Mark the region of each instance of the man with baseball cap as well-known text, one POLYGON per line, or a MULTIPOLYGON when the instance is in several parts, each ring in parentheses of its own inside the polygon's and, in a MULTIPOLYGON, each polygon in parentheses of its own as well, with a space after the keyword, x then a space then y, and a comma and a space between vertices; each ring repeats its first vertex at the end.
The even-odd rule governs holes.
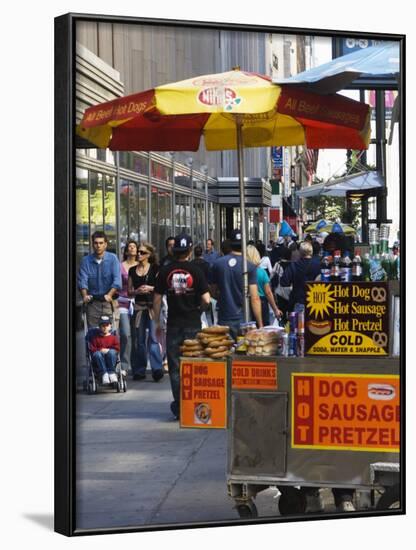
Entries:
MULTIPOLYGON (((243 261, 241 247, 241 231, 238 229, 234 229, 231 234, 230 239, 231 253, 219 258, 214 264, 212 269, 213 293, 219 295, 218 306, 219 304, 218 324, 229 326, 232 336, 236 338, 240 328, 240 324, 244 322, 243 297, 243 261)), ((257 285, 256 266, 250 262, 247 262, 249 291, 251 307, 256 321, 259 327, 263 326, 262 322, 261 303, 258 293, 257 285)))
POLYGON ((176 236, 173 248, 173 261, 160 269, 154 290, 153 308, 156 331, 160 332, 160 313, 163 294, 167 296, 168 309, 166 342, 168 367, 172 392, 174 400, 171 404, 171 410, 176 419, 179 419, 180 407, 180 370, 179 365, 180 347, 185 339, 194 339, 197 332, 201 330, 201 311, 207 308, 210 302, 210 296, 206 279, 203 273, 197 265, 189 261, 192 253, 192 238, 188 235, 183 233, 176 236))

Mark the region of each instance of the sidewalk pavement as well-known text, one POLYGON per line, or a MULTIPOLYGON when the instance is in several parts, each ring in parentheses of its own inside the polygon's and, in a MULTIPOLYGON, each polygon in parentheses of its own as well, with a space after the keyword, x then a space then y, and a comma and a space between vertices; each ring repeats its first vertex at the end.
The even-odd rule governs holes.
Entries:
MULTIPOLYGON (((165 376, 159 383, 154 383, 149 372, 146 381, 133 382, 128 379, 128 393, 117 393, 113 390, 103 390, 98 395, 77 394, 76 453, 77 474, 76 478, 77 528, 96 528, 185 523, 226 521, 239 519, 232 499, 228 497, 226 483, 226 458, 227 432, 223 430, 181 429, 169 410, 171 395, 169 377, 165 376)), ((277 500, 272 498, 276 491, 269 489, 260 494, 255 501, 261 516, 278 516, 277 500)))

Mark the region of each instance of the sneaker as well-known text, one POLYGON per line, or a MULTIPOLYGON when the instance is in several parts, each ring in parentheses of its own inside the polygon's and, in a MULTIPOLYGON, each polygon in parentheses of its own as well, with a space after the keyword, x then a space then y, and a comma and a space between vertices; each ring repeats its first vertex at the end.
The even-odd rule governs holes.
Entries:
POLYGON ((179 420, 179 406, 177 402, 176 401, 172 401, 170 405, 170 409, 172 413, 175 418, 175 420, 179 420))
POLYGON ((134 375, 133 376, 133 380, 137 381, 138 380, 142 380, 146 378, 146 375, 144 374, 136 374, 134 375))
POLYGON ((161 369, 153 372, 152 375, 154 381, 157 382, 163 378, 164 374, 163 370, 161 369))
POLYGON ((352 501, 348 500, 346 500, 341 502, 337 509, 341 512, 352 512, 356 510, 352 501))
POLYGON ((306 513, 319 513, 324 511, 324 509, 320 495, 313 495, 307 494, 305 495, 306 501, 306 513))
POLYGON ((116 383, 118 382, 118 378, 116 374, 114 373, 110 373, 109 375, 109 379, 110 383, 116 383))
POLYGON ((110 384, 110 380, 109 375, 107 372, 103 374, 102 379, 102 383, 103 385, 110 384))

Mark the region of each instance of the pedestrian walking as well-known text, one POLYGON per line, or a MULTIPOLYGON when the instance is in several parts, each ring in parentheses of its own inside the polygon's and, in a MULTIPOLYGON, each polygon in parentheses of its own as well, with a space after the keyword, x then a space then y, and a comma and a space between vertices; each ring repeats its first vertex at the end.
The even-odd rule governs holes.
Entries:
POLYGON ((120 317, 119 325, 120 345, 120 358, 122 367, 127 373, 131 372, 134 359, 134 350, 135 350, 133 317, 134 309, 131 297, 128 294, 128 275, 130 268, 135 266, 139 263, 137 259, 138 253, 138 243, 134 240, 129 240, 126 244, 123 253, 123 260, 121 263, 121 275, 122 287, 120 291, 118 300, 120 317))
POLYGON ((133 380, 142 380, 146 378, 146 368, 149 359, 152 372, 153 381, 157 382, 163 377, 164 373, 162 365, 162 359, 161 348, 156 336, 155 325, 153 318, 153 296, 158 270, 155 251, 154 247, 148 243, 140 243, 138 250, 138 264, 130 268, 128 280, 128 289, 129 295, 135 298, 134 313, 135 341, 135 348, 134 361, 132 366, 133 374, 133 380))
POLYGON ((203 256, 203 252, 202 247, 198 245, 194 249, 194 258, 193 263, 199 267, 203 272, 207 281, 208 281, 210 266, 209 262, 204 259, 203 256))
POLYGON ((154 299, 154 317, 157 329, 160 330, 160 314, 163 294, 167 296, 168 309, 167 326, 167 352, 168 366, 173 399, 170 408, 175 418, 179 420, 180 408, 180 367, 179 363, 180 347, 185 339, 193 339, 201 328, 201 311, 208 307, 210 299, 206 278, 200 268, 190 261, 192 250, 192 241, 189 235, 182 234, 175 237, 173 252, 175 260, 160 269, 155 286, 154 299))
MULTIPOLYGON (((240 329, 240 324, 244 322, 243 293, 243 261, 241 247, 241 232, 238 228, 232 231, 230 241, 231 253, 217 259, 213 266, 212 273, 212 292, 217 299, 219 308, 218 315, 218 321, 220 325, 229 326, 231 335, 236 339, 240 329)), ((256 266, 250 262, 247 262, 248 278, 248 284, 251 307, 256 321, 259 327, 263 326, 261 311, 261 302, 258 293, 257 287, 256 266)))
POLYGON ((170 236, 166 239, 165 244, 166 250, 166 254, 160 261, 160 267, 162 267, 169 264, 170 263, 174 260, 172 249, 174 245, 174 237, 170 236))
POLYGON ((206 242, 206 249, 203 255, 203 259, 210 264, 211 267, 213 263, 214 263, 219 256, 219 253, 215 250, 214 246, 214 242, 213 240, 209 238, 206 242))
POLYGON ((247 248, 247 259, 256 266, 257 286, 259 296, 261 301, 262 321, 264 326, 270 325, 270 318, 269 305, 272 310, 276 318, 279 319, 282 315, 282 313, 277 306, 272 293, 270 285, 270 279, 268 275, 267 270, 261 267, 261 259, 257 247, 250 245, 247 248))
POLYGON ((107 251, 108 241, 106 234, 100 231, 95 231, 91 238, 94 252, 84 257, 81 262, 78 275, 78 285, 86 311, 88 327, 96 327, 102 314, 113 318, 114 327, 117 328, 119 319, 118 306, 116 295, 121 288, 121 270, 120 263, 116 255, 107 251))
POLYGON ((270 278, 272 271, 272 267, 269 255, 268 254, 265 245, 260 241, 258 241, 255 246, 260 256, 260 263, 258 267, 262 268, 262 269, 266 270, 270 278))

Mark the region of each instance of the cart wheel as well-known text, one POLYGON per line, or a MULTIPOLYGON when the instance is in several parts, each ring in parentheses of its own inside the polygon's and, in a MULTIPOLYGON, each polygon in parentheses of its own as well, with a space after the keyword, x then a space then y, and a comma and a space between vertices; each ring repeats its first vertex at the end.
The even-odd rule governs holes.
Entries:
POLYGON ((401 505, 400 504, 400 486, 397 484, 387 488, 379 500, 376 507, 379 510, 396 509, 400 509, 401 505))
POLYGON ((120 393, 122 384, 122 381, 119 379, 117 383, 114 385, 116 385, 117 393, 120 393))
POLYGON ((304 494, 299 490, 292 487, 286 487, 284 488, 279 488, 281 494, 279 499, 278 504, 279 511, 282 516, 286 515, 299 514, 303 514, 306 509, 306 499, 304 494))
POLYGON ((246 501, 248 502, 236 504, 236 507, 235 507, 238 513, 240 518, 245 519, 250 519, 257 518, 258 516, 258 512, 254 502, 250 501, 246 501))
POLYGON ((122 387, 124 394, 127 390, 127 382, 125 378, 123 376, 122 383, 122 387))

